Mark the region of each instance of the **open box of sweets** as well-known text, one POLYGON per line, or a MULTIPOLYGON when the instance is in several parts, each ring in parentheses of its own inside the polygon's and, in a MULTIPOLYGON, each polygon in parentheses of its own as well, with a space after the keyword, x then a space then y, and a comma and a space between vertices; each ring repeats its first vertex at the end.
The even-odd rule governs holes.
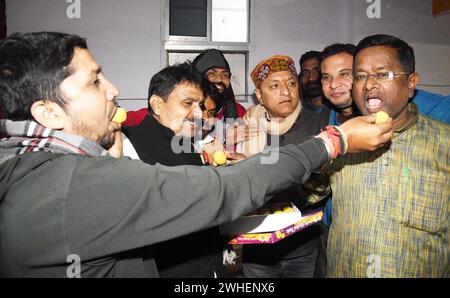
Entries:
POLYGON ((233 244, 266 244, 275 243, 300 231, 311 225, 320 221, 323 219, 323 211, 319 211, 304 215, 300 212, 294 204, 290 203, 278 203, 276 204, 268 204, 257 210, 232 222, 221 225, 221 233, 225 235, 232 235, 233 239, 228 243, 233 244))

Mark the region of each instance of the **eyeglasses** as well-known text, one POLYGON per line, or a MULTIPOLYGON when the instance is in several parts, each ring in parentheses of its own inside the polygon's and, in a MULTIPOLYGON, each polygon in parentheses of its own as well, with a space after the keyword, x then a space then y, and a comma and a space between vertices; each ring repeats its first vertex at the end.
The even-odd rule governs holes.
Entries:
POLYGON ((354 77, 354 81, 357 83, 362 83, 367 81, 369 77, 374 77, 372 78, 376 81, 390 81, 394 80, 395 77, 401 75, 409 75, 409 73, 407 72, 397 72, 397 73, 390 71, 386 71, 388 72, 379 72, 371 74, 363 73, 357 73, 354 77))

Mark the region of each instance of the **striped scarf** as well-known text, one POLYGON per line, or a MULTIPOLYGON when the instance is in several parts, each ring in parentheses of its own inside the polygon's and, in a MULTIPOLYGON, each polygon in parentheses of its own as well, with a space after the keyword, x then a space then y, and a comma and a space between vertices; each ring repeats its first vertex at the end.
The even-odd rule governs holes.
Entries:
POLYGON ((44 127, 33 121, 15 121, 4 119, 0 121, 0 132, 9 136, 9 138, 5 138, 0 141, 0 163, 11 157, 28 152, 48 151, 54 153, 67 154, 71 153, 92 156, 104 156, 109 154, 106 150, 96 143, 80 136, 72 135, 56 130, 44 127))

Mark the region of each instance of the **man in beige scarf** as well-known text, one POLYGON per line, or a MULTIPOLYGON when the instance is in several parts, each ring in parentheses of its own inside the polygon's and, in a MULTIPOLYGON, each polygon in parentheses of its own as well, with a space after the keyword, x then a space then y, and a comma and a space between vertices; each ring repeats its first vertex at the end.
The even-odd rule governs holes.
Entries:
MULTIPOLYGON (((328 119, 309 109, 303 109, 299 97, 299 84, 294 62, 290 57, 277 55, 263 60, 252 70, 251 77, 256 87, 255 94, 260 104, 250 108, 247 112, 245 118, 248 124, 256 124, 260 127, 258 135, 240 144, 237 149, 245 155, 250 156, 260 152, 267 148, 277 147, 300 142, 319 132, 321 128, 326 126, 328 119)), ((316 265, 318 259, 321 230, 320 226, 314 225, 277 243, 269 245, 259 245, 243 246, 243 277, 306 277, 323 276, 314 273, 321 272, 316 265)), ((303 213, 310 211, 306 198, 309 194, 303 186, 299 185, 277 194, 272 202, 294 202, 303 213)), ((273 155, 265 158, 266 163, 277 163, 279 156, 273 155)), ((314 198, 321 199, 320 195, 314 198)))
POLYGON ((328 119, 318 114, 302 108, 299 95, 299 84, 295 67, 294 62, 289 56, 273 56, 262 61, 255 67, 251 74, 252 79, 256 87, 255 94, 259 102, 259 104, 249 108, 244 118, 247 123, 259 126, 259 135, 239 144, 237 151, 247 156, 250 156, 260 152, 267 147, 273 147, 282 146, 282 143, 289 144, 291 141, 296 142, 301 135, 309 136, 317 133, 328 123, 328 119))

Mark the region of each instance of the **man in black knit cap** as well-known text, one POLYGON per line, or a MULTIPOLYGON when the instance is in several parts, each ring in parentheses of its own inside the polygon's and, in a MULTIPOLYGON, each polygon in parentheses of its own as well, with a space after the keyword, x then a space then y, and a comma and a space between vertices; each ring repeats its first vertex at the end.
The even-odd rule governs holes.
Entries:
POLYGON ((229 118, 236 119, 244 116, 246 110, 243 106, 236 102, 233 90, 231 84, 231 70, 228 62, 221 51, 216 49, 208 49, 203 52, 194 59, 193 63, 193 67, 206 78, 211 82, 215 84, 219 91, 222 98, 220 110, 217 116, 220 120, 222 118, 227 119, 229 118))

